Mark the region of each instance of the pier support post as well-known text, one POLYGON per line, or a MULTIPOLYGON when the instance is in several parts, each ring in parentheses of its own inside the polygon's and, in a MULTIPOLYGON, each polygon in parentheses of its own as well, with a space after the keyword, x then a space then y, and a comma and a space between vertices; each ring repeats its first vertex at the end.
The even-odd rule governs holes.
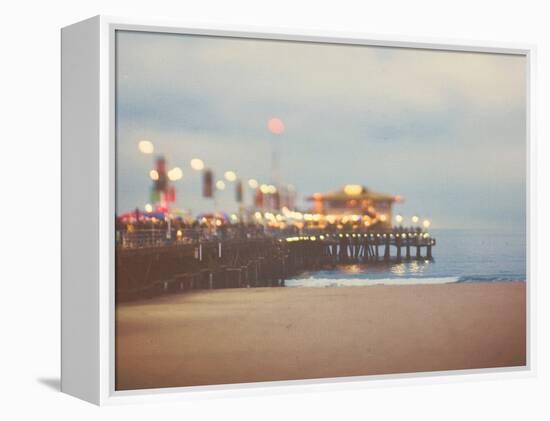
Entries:
POLYGON ((385 246, 384 256, 384 260, 389 260, 390 256, 390 245, 389 240, 387 240, 385 246))

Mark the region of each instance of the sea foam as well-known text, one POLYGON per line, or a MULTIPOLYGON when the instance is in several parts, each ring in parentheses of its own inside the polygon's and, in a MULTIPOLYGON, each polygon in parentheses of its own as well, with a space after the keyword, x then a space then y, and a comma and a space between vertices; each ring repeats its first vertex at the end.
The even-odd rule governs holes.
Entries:
POLYGON ((285 286, 290 287, 316 287, 320 288, 329 287, 367 286, 376 285, 402 285, 425 284, 442 284, 455 283, 460 281, 460 277, 436 277, 428 278, 416 277, 400 278, 402 277, 372 279, 358 278, 341 278, 337 279, 329 278, 316 278, 312 277, 308 278, 287 280, 285 282, 285 286))

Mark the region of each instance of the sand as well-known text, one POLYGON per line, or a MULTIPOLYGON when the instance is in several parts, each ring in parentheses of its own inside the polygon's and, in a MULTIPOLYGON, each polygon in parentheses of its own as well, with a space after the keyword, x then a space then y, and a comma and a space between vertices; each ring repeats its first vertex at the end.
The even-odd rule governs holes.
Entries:
POLYGON ((526 364, 526 303, 525 282, 508 283, 346 287, 342 288, 270 288, 213 290, 174 295, 138 302, 118 305, 116 315, 116 390, 319 378, 497 367, 522 366, 526 364))

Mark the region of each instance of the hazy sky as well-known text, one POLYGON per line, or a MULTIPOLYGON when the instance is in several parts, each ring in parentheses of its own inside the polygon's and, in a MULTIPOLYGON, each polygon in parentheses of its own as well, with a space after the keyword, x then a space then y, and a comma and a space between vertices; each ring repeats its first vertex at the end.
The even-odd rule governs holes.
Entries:
MULTIPOLYGON (((200 157, 214 171, 216 179, 221 179, 225 170, 235 170, 240 177, 270 182, 270 142, 280 142, 282 179, 296 187, 299 199, 316 192, 335 190, 348 183, 363 184, 372 190, 404 196, 405 202, 396 206, 395 211, 407 217, 415 214, 433 219, 433 227, 520 227, 525 224, 526 120, 526 60, 519 56, 290 42, 128 32, 119 32, 117 38, 117 127, 118 211, 123 212, 148 203, 151 183, 147 173, 153 166, 153 156, 141 154, 136 146, 143 138, 154 142, 155 152, 166 156, 169 167, 180 166, 185 174, 177 183, 178 207, 192 209, 194 213, 213 208, 212 202, 200 198, 200 176, 189 167, 190 158, 200 157), (281 118, 287 129, 280 138, 270 134, 266 127, 268 119, 274 116, 281 118)), ((218 196, 217 208, 232 211, 236 209, 233 189, 229 187, 218 196)))

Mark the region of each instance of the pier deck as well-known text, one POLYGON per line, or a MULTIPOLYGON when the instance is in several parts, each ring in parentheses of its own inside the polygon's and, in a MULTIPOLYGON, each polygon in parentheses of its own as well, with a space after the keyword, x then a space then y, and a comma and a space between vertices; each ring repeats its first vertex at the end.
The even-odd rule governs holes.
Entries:
POLYGON ((265 237, 253 239, 214 241, 204 241, 188 244, 175 242, 170 244, 151 247, 116 247, 116 294, 118 302, 154 296, 159 294, 197 289, 207 289, 274 286, 284 286, 284 281, 305 271, 326 269, 346 264, 382 261, 433 260, 432 249, 437 241, 425 233, 371 233, 342 232, 334 234, 321 234, 280 238, 265 237))

